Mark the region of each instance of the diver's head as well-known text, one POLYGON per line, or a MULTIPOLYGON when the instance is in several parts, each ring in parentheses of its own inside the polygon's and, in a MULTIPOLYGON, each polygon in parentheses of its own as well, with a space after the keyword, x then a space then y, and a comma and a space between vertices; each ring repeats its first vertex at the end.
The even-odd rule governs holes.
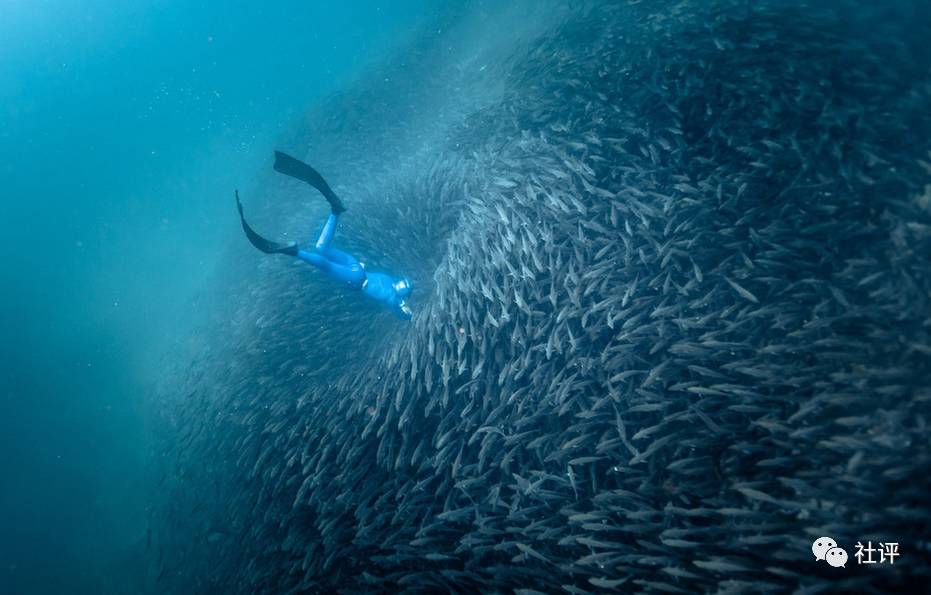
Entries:
POLYGON ((395 282, 393 286, 398 296, 402 298, 406 298, 410 294, 412 290, 412 283, 408 277, 402 277, 395 282))

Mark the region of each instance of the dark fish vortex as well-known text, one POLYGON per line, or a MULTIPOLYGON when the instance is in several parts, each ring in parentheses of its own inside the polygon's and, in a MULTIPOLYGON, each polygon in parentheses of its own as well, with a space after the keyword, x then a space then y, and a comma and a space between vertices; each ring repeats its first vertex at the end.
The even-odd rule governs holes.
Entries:
MULTIPOLYGON (((152 507, 159 590, 178 593, 419 592, 814 592, 826 589, 876 593, 928 583, 931 527, 931 85, 931 16, 923 3, 791 2, 609 2, 581 7, 487 70, 505 83, 471 105, 450 103, 423 147, 404 126, 455 77, 446 71, 404 93, 404 74, 439 69, 428 47, 414 43, 386 88, 356 89, 329 101, 294 139, 333 181, 349 206, 340 240, 361 255, 387 255, 377 264, 415 279, 414 321, 408 326, 323 283, 308 269, 256 255, 235 287, 229 319, 217 324, 166 410, 172 438, 165 455, 168 472, 152 507), (897 540, 903 552, 894 567, 855 567, 853 543, 897 540), (811 541, 823 534, 846 545, 852 561, 843 570, 812 562, 811 541)), ((291 229, 303 229, 324 207, 285 181, 269 177, 269 205, 288 200, 299 206, 291 229)))

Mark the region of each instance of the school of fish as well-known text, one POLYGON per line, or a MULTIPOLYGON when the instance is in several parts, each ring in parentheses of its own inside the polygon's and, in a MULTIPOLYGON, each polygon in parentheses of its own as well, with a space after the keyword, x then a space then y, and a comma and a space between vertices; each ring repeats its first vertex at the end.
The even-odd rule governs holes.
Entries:
MULTIPOLYGON (((480 74, 503 81, 485 100, 450 108, 423 146, 389 154, 409 123, 449 77, 410 89, 403 80, 405 68, 430 69, 432 45, 413 45, 387 81, 331 99, 295 137, 348 204, 336 243, 414 280, 414 320, 405 324, 297 264, 248 252, 247 277, 230 282, 228 313, 182 373, 174 374, 165 413, 165 476, 152 500, 153 578, 163 593, 596 593, 891 592, 931 581, 931 119, 931 18, 921 3, 716 1, 587 2, 480 74), (859 540, 900 542, 895 567, 856 568, 852 547, 859 540), (852 555, 845 570, 812 561, 811 541, 829 534, 852 555)), ((322 199, 269 174, 269 200, 303 205, 287 224, 305 228, 325 213, 322 199)))

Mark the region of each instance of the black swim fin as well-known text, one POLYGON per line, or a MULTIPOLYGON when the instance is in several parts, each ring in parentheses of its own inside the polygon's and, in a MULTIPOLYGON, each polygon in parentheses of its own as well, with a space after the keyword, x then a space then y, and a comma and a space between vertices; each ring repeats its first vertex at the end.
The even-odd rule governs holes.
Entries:
POLYGON ((261 251, 268 254, 285 254, 297 256, 298 252, 298 246, 296 242, 290 242, 286 244, 277 243, 264 238, 257 233, 249 226, 244 217, 243 210, 238 194, 238 190, 235 192, 237 205, 243 229, 251 244, 261 251))
POLYGON ((332 212, 338 215, 346 210, 343 204, 320 174, 309 165, 293 157, 276 150, 274 169, 279 172, 303 181, 309 184, 323 194, 331 206, 332 212))

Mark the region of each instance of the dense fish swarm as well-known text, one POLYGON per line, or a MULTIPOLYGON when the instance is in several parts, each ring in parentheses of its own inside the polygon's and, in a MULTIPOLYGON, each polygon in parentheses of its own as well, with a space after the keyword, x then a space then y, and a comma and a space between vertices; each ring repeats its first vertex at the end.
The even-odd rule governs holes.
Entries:
MULTIPOLYGON (((204 347, 182 398, 171 402, 173 442, 166 455, 170 470, 153 507, 162 592, 609 592, 622 590, 668 592, 879 591, 931 581, 931 446, 931 61, 924 45, 931 35, 927 8, 903 2, 887 12, 861 3, 726 2, 607 3, 582 10, 511 57, 500 98, 460 119, 444 140, 389 172, 375 168, 377 158, 400 164, 405 158, 369 154, 372 176, 336 181, 350 208, 337 242, 415 279, 414 321, 404 325, 355 296, 339 293, 308 268, 258 256, 219 344, 204 347), (852 548, 857 541, 899 541, 901 554, 894 566, 857 567, 852 548), (851 554, 846 570, 812 561, 811 541, 828 534, 851 554)), ((332 105, 346 121, 353 109, 332 105)))

